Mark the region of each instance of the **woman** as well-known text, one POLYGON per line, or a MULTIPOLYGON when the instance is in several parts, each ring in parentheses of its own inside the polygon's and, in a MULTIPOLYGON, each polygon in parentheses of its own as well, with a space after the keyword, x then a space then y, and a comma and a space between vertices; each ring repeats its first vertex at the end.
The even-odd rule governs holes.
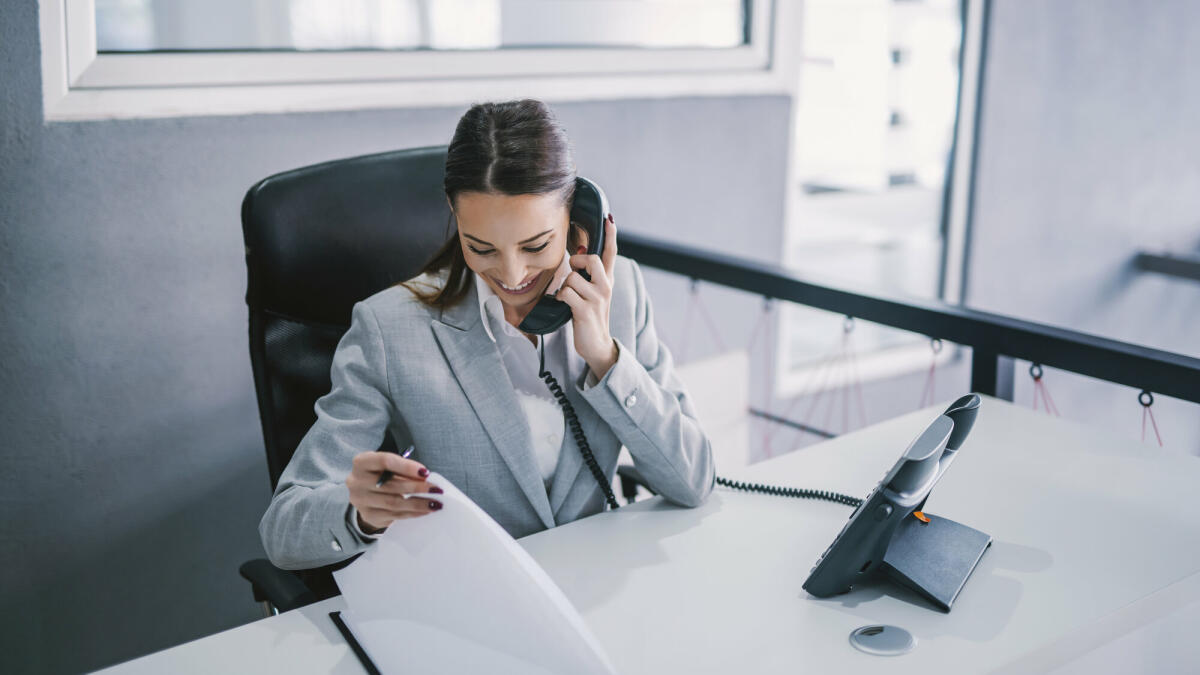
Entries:
POLYGON ((564 412, 539 374, 543 366, 561 385, 602 475, 611 483, 621 445, 627 447, 646 482, 667 500, 685 506, 698 506, 711 490, 714 478, 711 449, 653 325, 650 305, 637 264, 616 255, 615 225, 609 213, 602 255, 582 255, 577 230, 568 223, 576 176, 568 139, 548 108, 536 100, 474 105, 461 119, 448 149, 444 187, 458 231, 417 278, 355 304, 351 325, 333 356, 331 391, 316 403, 317 419, 283 473, 259 529, 269 558, 281 568, 311 568, 339 561, 362 550, 395 520, 429 514, 442 506, 435 500, 405 498, 409 494, 441 491, 426 480, 432 470, 448 478, 516 538, 604 510, 606 496, 584 460, 577 434, 564 422, 564 412), (517 326, 543 294, 562 285, 556 297, 570 305, 573 319, 542 338, 522 333, 517 326), (414 447, 411 458, 376 451, 390 432, 399 448, 414 447), (380 482, 385 469, 395 477, 380 482))

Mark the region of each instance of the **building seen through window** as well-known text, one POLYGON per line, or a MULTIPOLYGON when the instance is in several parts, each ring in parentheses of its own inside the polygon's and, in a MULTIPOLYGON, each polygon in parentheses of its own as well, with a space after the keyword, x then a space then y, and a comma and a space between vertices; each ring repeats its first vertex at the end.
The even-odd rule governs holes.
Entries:
MULTIPOLYGON (((962 28, 959 3, 954 0, 806 0, 802 41, 803 61, 798 89, 794 184, 788 187, 796 192, 784 264, 821 283, 843 283, 870 290, 937 299, 942 271, 942 212, 947 168, 954 138, 962 28)), ((786 311, 788 345, 780 364, 783 379, 814 366, 828 353, 843 324, 843 317, 791 304, 786 311)), ((858 322, 854 329, 857 350, 899 356, 882 365, 878 377, 929 364, 928 343, 919 336, 858 322)))

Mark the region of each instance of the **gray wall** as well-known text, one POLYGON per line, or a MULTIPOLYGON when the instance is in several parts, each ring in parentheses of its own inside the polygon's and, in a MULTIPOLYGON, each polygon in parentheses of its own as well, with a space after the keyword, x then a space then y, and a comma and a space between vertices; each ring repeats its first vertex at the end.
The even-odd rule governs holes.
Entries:
MULTIPOLYGON (((968 297, 971 306, 1200 357, 1200 284, 1136 272, 1130 263, 1137 248, 1200 254, 1200 40, 1200 4, 1189 0, 1142 2, 1138 0, 1057 0, 1033 2, 998 0, 994 3, 988 56, 968 297)), ((1135 401, 1138 391, 1052 371, 1045 380, 1064 416, 1084 423, 1101 425, 1131 438, 1139 438, 1142 411, 1135 401)), ((1167 447, 1200 454, 1200 406, 1160 398, 1154 408, 1167 447)), ((1027 372, 1018 376, 1018 400, 1028 402, 1032 396, 1027 372)))
MULTIPOLYGON (((244 191, 256 180, 277 171, 337 157, 448 141, 462 108, 46 124, 42 122, 37 2, 6 2, 0 24, 0 297, 3 303, 0 428, 3 545, 0 549, 0 669, 15 672, 69 672, 96 668, 253 620, 259 612, 235 567, 262 554, 255 527, 268 499, 268 482, 247 349, 244 267, 238 208, 244 191)), ((780 244, 790 100, 786 96, 564 104, 555 106, 575 144, 580 170, 605 186, 621 229, 692 239, 701 245, 775 261, 780 244)), ((663 322, 679 320, 669 278, 651 280, 663 322)), ((720 310, 749 320, 756 307, 720 310)))

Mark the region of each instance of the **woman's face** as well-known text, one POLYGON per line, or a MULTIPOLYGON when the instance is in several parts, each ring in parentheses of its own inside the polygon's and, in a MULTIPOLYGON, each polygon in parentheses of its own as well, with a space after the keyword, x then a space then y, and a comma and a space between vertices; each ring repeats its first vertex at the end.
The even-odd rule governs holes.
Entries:
POLYGON ((483 278, 505 305, 506 316, 523 317, 542 296, 564 259, 569 225, 569 213, 557 194, 523 195, 509 195, 473 192, 465 192, 458 195, 453 208, 457 218, 460 243, 467 266, 483 278))

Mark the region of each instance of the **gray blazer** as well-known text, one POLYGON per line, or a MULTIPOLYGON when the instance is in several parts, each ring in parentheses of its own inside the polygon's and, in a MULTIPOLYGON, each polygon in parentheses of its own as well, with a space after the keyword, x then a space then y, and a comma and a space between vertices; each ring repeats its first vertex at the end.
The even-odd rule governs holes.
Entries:
MULTIPOLYGON (((352 326, 339 343, 332 363, 332 390, 315 403, 317 418, 283 473, 259 529, 268 558, 283 569, 309 568, 337 562, 363 550, 371 542, 358 536, 348 524, 349 500, 345 482, 355 454, 378 449, 385 433, 392 433, 397 447, 416 446, 412 457, 450 480, 516 538, 602 511, 605 501, 570 432, 565 434, 559 461, 548 495, 533 454, 529 428, 497 349, 484 330, 473 283, 467 299, 443 311, 422 304, 403 286, 387 289, 353 306, 352 326)), ((694 507, 702 503, 713 487, 714 471, 710 445, 684 389, 673 371, 671 354, 658 339, 640 270, 632 260, 616 257, 609 329, 618 343, 619 360, 595 386, 583 389, 588 372, 555 373, 574 408, 599 465, 611 481, 622 444, 628 449, 638 469, 656 492, 675 504, 694 507)))

